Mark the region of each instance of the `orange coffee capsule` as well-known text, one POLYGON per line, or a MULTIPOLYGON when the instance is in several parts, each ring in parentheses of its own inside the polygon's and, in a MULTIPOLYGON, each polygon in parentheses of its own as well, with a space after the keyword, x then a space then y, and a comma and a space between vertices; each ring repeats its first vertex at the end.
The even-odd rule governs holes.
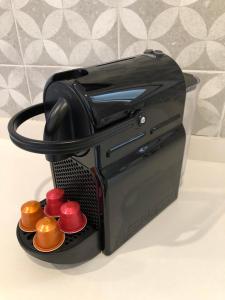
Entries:
POLYGON ((55 250, 59 248, 63 243, 65 239, 65 234, 61 231, 57 222, 54 218, 50 217, 44 217, 37 222, 36 227, 36 233, 34 236, 33 240, 33 244, 36 249, 41 252, 50 252, 55 250))
POLYGON ((39 202, 34 200, 32 200, 25 203, 21 206, 21 218, 19 222, 19 225, 20 229, 26 232, 35 232, 36 230, 36 224, 38 220, 44 217, 44 213, 39 202))

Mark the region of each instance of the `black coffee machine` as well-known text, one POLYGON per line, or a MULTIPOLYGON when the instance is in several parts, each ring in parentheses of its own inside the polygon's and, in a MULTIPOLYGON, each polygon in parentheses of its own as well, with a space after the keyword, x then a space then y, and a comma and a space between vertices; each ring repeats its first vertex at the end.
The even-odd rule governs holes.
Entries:
POLYGON ((113 252, 177 198, 185 143, 185 132, 182 122, 186 96, 187 92, 195 88, 198 82, 192 75, 184 74, 174 60, 160 51, 147 50, 143 55, 133 57, 91 67, 77 69, 55 74, 48 81, 44 90, 44 100, 42 104, 35 105, 20 112, 11 119, 8 127, 11 139, 17 146, 25 150, 46 155, 51 167, 55 187, 63 188, 67 199, 80 201, 82 211, 87 215, 88 225, 81 232, 66 236, 63 246, 51 253, 41 253, 34 248, 32 242, 33 233, 26 233, 17 228, 17 235, 20 245, 31 255, 42 260, 58 264, 79 263, 94 257, 100 252, 109 255, 113 252), (15 131, 25 121, 41 113, 45 114, 46 122, 43 141, 34 140, 22 136, 15 131))

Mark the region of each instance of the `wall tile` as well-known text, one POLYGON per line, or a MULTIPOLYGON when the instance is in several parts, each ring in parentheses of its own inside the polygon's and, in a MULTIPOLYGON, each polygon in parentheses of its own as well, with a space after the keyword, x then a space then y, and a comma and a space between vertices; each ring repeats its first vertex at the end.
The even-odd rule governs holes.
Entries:
MULTIPOLYGON (((25 63, 30 65, 34 64, 47 65, 74 65, 78 66, 82 64, 86 65, 111 60, 116 58, 117 44, 117 36, 116 23, 117 19, 115 9, 111 9, 107 7, 102 3, 98 1, 82 0, 67 0, 61 1, 41 0, 27 0, 25 6, 15 9, 16 20, 20 31, 21 41, 23 49, 25 63)), ((15 3, 19 0, 13 0, 15 3)))
POLYGON ((46 81, 52 74, 66 69, 95 64, 142 53, 147 48, 161 49, 176 59, 183 69, 190 70, 199 76, 201 81, 194 126, 194 134, 225 137, 225 7, 224 0, 82 0, 0 0, 0 115, 11 115, 23 107, 42 101, 43 88, 46 81), (20 44, 22 48, 22 54, 20 50, 20 44))
POLYGON ((218 69, 225 70, 225 6, 223 0, 213 1, 189 0, 164 0, 158 1, 152 0, 148 1, 144 0, 138 0, 128 7, 124 8, 120 11, 120 16, 122 28, 121 31, 121 46, 122 56, 126 56, 141 53, 146 46, 161 49, 171 55, 184 69, 214 70, 218 69))
POLYGON ((1 66, 0 71, 0 116, 12 115, 23 108, 28 107, 31 103, 30 101, 28 87, 25 75, 25 68, 20 66, 21 67, 7 67, 1 66))
POLYGON ((198 73, 194 75, 196 75, 201 79, 200 88, 198 97, 197 108, 194 124, 193 133, 197 135, 210 136, 223 136, 224 134, 225 105, 225 73, 217 74, 198 73))
POLYGON ((1 0, 0 3, 0 64, 20 64, 23 62, 22 61, 19 44, 18 43, 17 33, 12 10, 11 3, 9 0, 1 0))
POLYGON ((30 66, 28 67, 27 68, 28 80, 31 93, 31 100, 32 104, 35 104, 43 102, 43 93, 44 87, 48 79, 54 74, 63 71, 70 68, 54 67, 34 67, 30 66))

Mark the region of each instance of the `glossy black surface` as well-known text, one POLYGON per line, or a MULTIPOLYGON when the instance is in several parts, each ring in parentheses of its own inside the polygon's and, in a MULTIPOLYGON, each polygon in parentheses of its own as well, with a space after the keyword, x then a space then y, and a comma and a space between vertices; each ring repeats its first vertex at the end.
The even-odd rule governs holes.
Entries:
POLYGON ((177 64, 169 57, 165 55, 158 57, 152 57, 146 54, 123 60, 88 68, 88 75, 78 78, 77 82, 81 84, 94 117, 95 127, 100 128, 124 118, 136 110, 145 108, 150 105, 156 102, 160 103, 165 97, 164 103, 170 96, 181 102, 180 111, 182 115, 182 103, 185 99, 185 84, 182 72, 177 64))
POLYGON ((74 70, 57 74, 52 77, 47 84, 45 89, 44 98, 46 105, 46 114, 49 115, 49 111, 58 100, 63 98, 67 100, 72 112, 70 118, 73 119, 73 124, 81 125, 74 128, 75 135, 79 137, 88 134, 86 118, 89 117, 94 128, 101 128, 120 120, 137 110, 152 104, 156 102, 160 103, 165 98, 163 102, 172 97, 180 104, 179 110, 182 115, 182 105, 185 99, 185 84, 183 74, 178 65, 169 57, 166 54, 156 58, 146 54, 105 64, 91 67, 80 70, 74 70))
MULTIPOLYGON (((151 123, 153 127, 159 123, 166 121, 175 115, 179 115, 181 122, 183 114, 186 91, 186 87, 183 74, 176 62, 167 55, 161 54, 155 56, 147 53, 142 55, 109 63, 82 69, 72 70, 56 74, 50 79, 46 85, 44 93, 44 97, 46 120, 46 125, 44 137, 46 141, 80 139, 78 138, 86 137, 107 126, 111 126, 125 119, 142 110, 150 112, 151 116, 151 123)), ((65 159, 66 156, 55 156, 47 156, 47 159, 51 161, 65 159)))
POLYGON ((141 228, 157 215, 177 198, 178 193, 185 141, 184 127, 180 125, 157 138, 149 143, 143 144, 132 151, 127 150, 127 155, 118 161, 114 161, 111 165, 103 167, 101 171, 105 181, 107 188, 104 201, 104 222, 105 242, 104 253, 108 255, 112 253, 141 228))
POLYGON ((88 234, 84 235, 76 242, 71 242, 71 247, 67 247, 52 253, 44 255, 33 249, 30 244, 28 236, 24 235, 17 228, 17 236, 22 247, 30 254, 40 259, 56 263, 72 263, 85 260, 93 257, 102 250, 108 255, 114 251, 172 202, 176 199, 179 187, 181 169, 185 143, 185 133, 182 123, 186 92, 194 89, 198 82, 192 75, 182 73, 178 65, 169 57, 158 51, 148 51, 142 55, 89 68, 72 70, 56 74, 47 83, 44 92, 44 106, 46 121, 44 136, 45 141, 62 141, 62 145, 68 141, 96 135, 110 128, 111 134, 89 149, 85 149, 80 153, 64 155, 55 153, 45 157, 51 161, 52 173, 55 185, 65 189, 66 195, 71 200, 78 200, 88 217, 90 229, 88 234), (127 125, 114 134, 114 129, 123 124, 127 125))

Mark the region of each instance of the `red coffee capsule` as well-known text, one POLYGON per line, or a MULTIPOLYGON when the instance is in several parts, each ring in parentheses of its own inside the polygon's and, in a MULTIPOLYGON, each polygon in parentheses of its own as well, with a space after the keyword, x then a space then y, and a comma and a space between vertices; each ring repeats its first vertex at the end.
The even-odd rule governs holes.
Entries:
POLYGON ((61 206, 64 202, 64 191, 63 189, 55 188, 51 190, 46 194, 46 206, 44 207, 44 211, 47 216, 56 217, 58 217, 60 213, 60 208, 61 206))
POLYGON ((79 203, 75 201, 68 201, 63 204, 60 209, 60 218, 58 222, 59 222, 60 229, 64 232, 69 234, 76 233, 80 231, 85 227, 87 223, 87 219, 85 215, 81 212, 79 203))

